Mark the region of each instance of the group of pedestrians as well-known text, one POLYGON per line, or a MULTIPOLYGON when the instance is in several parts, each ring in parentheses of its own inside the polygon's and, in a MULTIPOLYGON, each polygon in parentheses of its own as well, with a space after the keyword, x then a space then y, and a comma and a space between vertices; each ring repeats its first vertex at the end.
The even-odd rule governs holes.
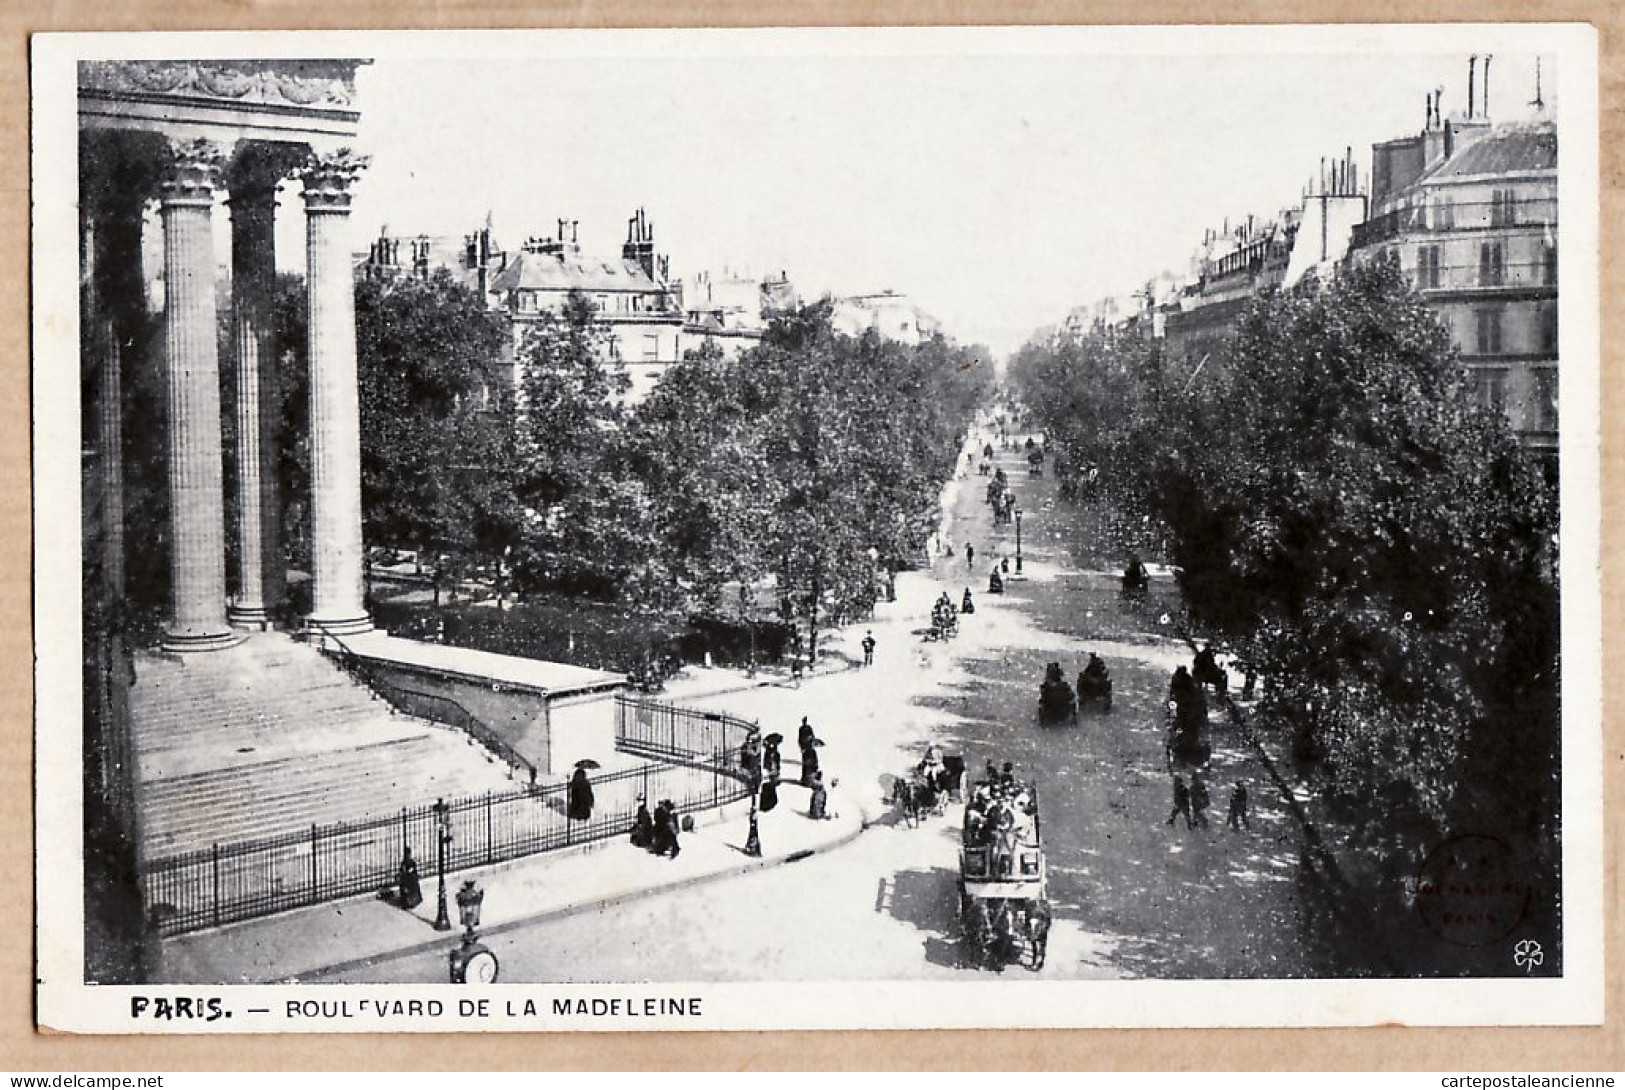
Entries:
POLYGON ((633 844, 643 848, 658 856, 668 856, 675 861, 680 853, 679 833, 681 822, 673 802, 668 799, 660 800, 652 815, 648 808, 645 797, 640 794, 631 839, 633 844))
MULTIPOLYGON (((1188 786, 1183 775, 1175 774, 1173 782, 1173 807, 1165 824, 1172 826, 1181 815, 1188 829, 1209 826, 1206 812, 1211 802, 1208 788, 1200 773, 1193 773, 1188 786)), ((1248 793, 1244 783, 1237 780, 1231 790, 1228 804, 1227 827, 1238 831, 1244 828, 1250 831, 1248 793)))
MULTIPOLYGON (((741 768, 752 791, 758 793, 758 810, 763 813, 771 811, 778 806, 778 790, 782 780, 782 736, 776 732, 764 735, 753 729, 741 745, 739 759, 741 768)), ((809 817, 821 819, 833 816, 829 808, 829 793, 836 781, 826 781, 819 751, 825 744, 817 735, 808 717, 803 716, 798 731, 797 742, 800 753, 800 772, 797 783, 810 791, 809 817)))

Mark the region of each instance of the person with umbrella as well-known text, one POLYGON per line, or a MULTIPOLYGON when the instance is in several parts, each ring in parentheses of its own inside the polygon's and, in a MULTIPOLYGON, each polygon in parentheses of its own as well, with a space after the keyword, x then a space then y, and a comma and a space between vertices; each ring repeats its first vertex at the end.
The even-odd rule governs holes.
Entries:
POLYGON ((590 820, 594 803, 594 793, 587 773, 589 768, 596 769, 600 767, 599 763, 587 758, 576 763, 575 771, 568 787, 567 815, 570 820, 581 821, 590 820))
POLYGON ((815 739, 815 732, 811 725, 807 716, 803 716, 798 731, 798 748, 805 750, 808 746, 811 740, 815 739))

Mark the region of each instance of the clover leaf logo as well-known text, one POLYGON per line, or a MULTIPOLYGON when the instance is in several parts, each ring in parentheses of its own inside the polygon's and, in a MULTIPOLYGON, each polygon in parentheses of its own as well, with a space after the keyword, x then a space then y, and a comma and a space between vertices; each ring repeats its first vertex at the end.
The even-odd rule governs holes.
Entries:
POLYGON ((1525 939, 1516 944, 1514 951, 1514 962, 1516 966, 1525 968, 1530 973, 1543 962, 1543 952, 1539 943, 1531 939, 1525 939))

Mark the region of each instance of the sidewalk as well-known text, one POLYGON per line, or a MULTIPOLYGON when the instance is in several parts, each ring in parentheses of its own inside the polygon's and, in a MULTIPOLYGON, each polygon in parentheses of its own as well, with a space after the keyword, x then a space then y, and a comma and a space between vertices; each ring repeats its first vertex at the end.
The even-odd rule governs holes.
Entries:
POLYGON ((831 804, 840 811, 828 821, 807 818, 808 791, 790 782, 781 787, 779 807, 758 817, 763 856, 754 859, 742 853, 748 830, 748 802, 697 815, 698 829, 681 837, 681 853, 676 859, 656 857, 620 838, 489 867, 447 873, 447 899, 454 931, 435 932, 436 880, 431 867, 425 866, 422 881, 425 901, 410 913, 369 896, 330 903, 216 929, 177 936, 165 942, 155 983, 220 983, 319 982, 328 975, 360 965, 456 946, 461 936, 454 893, 463 880, 473 877, 485 891, 481 936, 493 936, 544 919, 597 910, 625 900, 686 887, 800 859, 851 842, 868 823, 855 798, 832 793, 831 804))

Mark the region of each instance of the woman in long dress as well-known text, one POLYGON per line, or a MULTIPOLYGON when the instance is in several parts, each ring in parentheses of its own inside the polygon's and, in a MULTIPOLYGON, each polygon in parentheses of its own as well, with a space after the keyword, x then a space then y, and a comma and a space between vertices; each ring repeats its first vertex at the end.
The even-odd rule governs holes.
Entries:
POLYGON ((585 768, 577 768, 569 784, 567 812, 569 819, 577 821, 586 821, 590 820, 594 803, 594 794, 585 768))

